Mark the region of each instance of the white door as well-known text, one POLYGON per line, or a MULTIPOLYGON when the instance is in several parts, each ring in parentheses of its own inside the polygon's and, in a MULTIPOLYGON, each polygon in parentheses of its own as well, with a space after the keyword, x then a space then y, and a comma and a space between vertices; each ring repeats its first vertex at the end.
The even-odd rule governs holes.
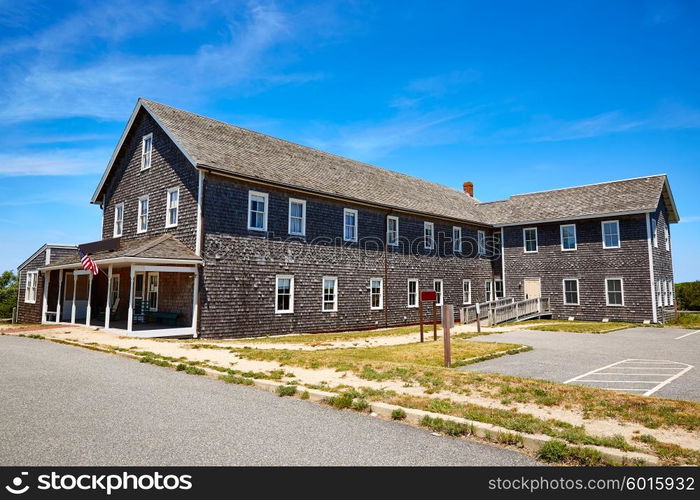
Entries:
POLYGON ((541 283, 540 279, 524 279, 524 289, 525 299, 530 299, 537 298, 541 297, 541 283))

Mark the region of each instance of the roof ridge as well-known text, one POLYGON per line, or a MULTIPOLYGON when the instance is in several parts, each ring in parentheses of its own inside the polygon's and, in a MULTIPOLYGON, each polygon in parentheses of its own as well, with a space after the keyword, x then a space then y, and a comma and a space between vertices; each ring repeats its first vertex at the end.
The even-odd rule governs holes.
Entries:
POLYGON ((464 192, 456 188, 393 170, 350 158, 334 153, 326 151, 310 146, 294 142, 290 140, 277 137, 237 125, 172 106, 156 101, 144 98, 138 98, 147 104, 151 103, 169 108, 178 112, 194 116, 205 120, 219 123, 223 125, 247 132, 279 142, 291 145, 298 148, 303 148, 322 155, 330 156, 378 170, 394 175, 406 177, 406 178, 439 187, 449 189, 463 195, 467 196, 464 192))
MULTIPOLYGON (((644 179, 649 179, 659 177, 667 177, 667 174, 656 174, 623 179, 586 184, 553 189, 536 191, 511 195, 508 199, 511 199, 517 197, 560 191, 603 185, 608 184, 612 184, 625 182, 644 179)), ((505 200, 495 200, 498 201, 507 201, 505 200)))

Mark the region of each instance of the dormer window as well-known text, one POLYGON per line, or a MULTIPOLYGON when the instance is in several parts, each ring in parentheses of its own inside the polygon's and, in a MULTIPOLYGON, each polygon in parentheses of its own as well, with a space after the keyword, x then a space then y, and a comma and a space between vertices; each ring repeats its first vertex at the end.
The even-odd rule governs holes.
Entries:
POLYGON ((153 133, 143 136, 142 143, 141 169, 142 171, 147 169, 151 167, 152 159, 153 133))

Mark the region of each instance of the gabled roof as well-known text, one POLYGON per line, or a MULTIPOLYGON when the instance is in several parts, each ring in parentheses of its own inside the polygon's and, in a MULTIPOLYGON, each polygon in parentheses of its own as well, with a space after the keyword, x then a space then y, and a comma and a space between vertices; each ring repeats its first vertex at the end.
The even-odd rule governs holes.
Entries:
POLYGON ((145 99, 140 98, 92 200, 94 204, 100 199, 105 182, 131 125, 142 107, 152 116, 195 167, 273 184, 283 187, 412 212, 488 224, 480 212, 478 202, 459 190, 331 154, 208 118, 145 99))
POLYGON ((74 245, 50 244, 45 244, 41 247, 28 258, 24 262, 17 267, 18 271, 20 271, 30 262, 39 255, 44 252, 48 249, 58 248, 63 249, 76 249, 78 248, 74 245))
POLYGON ((489 221, 497 226, 517 225, 561 221, 584 218, 594 218, 638 213, 655 212, 662 196, 669 212, 669 222, 679 222, 679 217, 666 175, 657 175, 532 193, 516 195, 504 200, 480 204, 480 208, 489 221))
MULTIPOLYGON (((188 260, 195 262, 202 261, 192 250, 181 242, 170 233, 160 235, 149 238, 142 238, 124 241, 120 241, 115 250, 96 252, 90 256, 96 263, 111 261, 117 259, 133 259, 144 260, 148 259, 159 260, 175 260, 179 261, 188 260)), ((80 258, 76 248, 75 256, 65 258, 52 263, 45 268, 56 268, 80 264, 80 258)))
POLYGON ((506 200, 482 203, 459 190, 338 156, 208 118, 152 101, 140 97, 92 199, 92 204, 100 201, 107 180, 134 120, 140 111, 148 112, 195 168, 290 189, 407 212, 487 225, 500 226, 610 216, 655 211, 662 196, 668 208, 671 222, 678 222, 679 218, 666 175, 658 175, 512 196, 506 200))

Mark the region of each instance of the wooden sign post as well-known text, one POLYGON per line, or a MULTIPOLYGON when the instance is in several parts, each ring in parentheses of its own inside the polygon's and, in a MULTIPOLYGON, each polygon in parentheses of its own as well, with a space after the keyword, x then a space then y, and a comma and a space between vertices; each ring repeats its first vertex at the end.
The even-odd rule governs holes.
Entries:
POLYGON ((423 305, 422 300, 419 300, 419 310, 420 332, 420 342, 423 343, 424 341, 424 326, 423 309, 423 305))
POLYGON ((443 331, 444 353, 444 367, 451 367, 451 329, 454 325, 454 305, 442 305, 442 321, 443 331))
POLYGON ((423 301, 433 301, 433 320, 434 340, 437 340, 437 328, 436 307, 437 293, 433 290, 428 290, 426 291, 421 291, 419 299, 419 310, 420 332, 420 336, 421 342, 424 342, 424 332, 423 301))

